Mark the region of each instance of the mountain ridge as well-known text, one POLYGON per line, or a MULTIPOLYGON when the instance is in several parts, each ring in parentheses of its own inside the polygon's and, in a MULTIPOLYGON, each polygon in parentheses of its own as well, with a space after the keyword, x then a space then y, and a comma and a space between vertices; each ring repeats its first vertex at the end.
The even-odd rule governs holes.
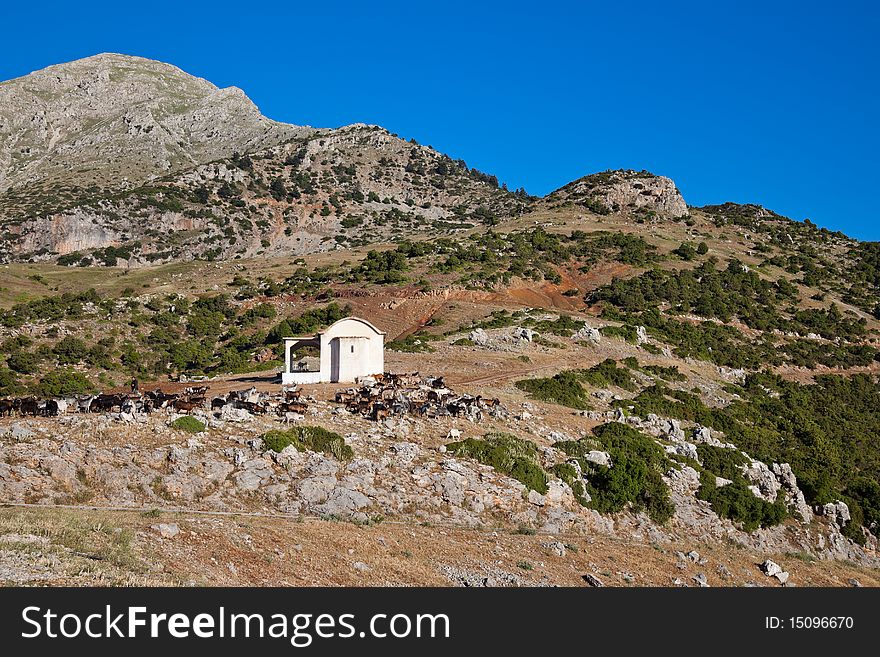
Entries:
MULTIPOLYGON (((448 235, 481 225, 496 226, 538 209, 574 208, 593 216, 615 214, 646 222, 684 219, 691 211, 672 179, 645 171, 617 170, 585 175, 539 198, 521 191, 511 192, 494 177, 413 140, 406 141, 382 127, 358 123, 337 128, 298 126, 267 119, 239 87, 220 88, 171 64, 119 53, 102 53, 67 63, 57 64, 0 84, 0 241, 2 261, 57 261, 63 263, 137 266, 195 258, 217 259, 303 254, 429 234, 448 235)), ((706 210, 718 221, 725 204, 706 210)), ((767 210, 766 218, 782 218, 767 210)))

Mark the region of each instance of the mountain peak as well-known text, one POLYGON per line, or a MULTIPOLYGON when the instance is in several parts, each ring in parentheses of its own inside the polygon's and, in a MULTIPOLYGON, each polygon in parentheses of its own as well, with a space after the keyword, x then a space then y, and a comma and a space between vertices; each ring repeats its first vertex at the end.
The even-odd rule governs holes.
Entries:
POLYGON ((222 88, 169 64, 135 56, 113 53, 103 53, 70 62, 51 66, 0 85, 0 192, 34 182, 51 187, 96 185, 107 189, 146 181, 198 164, 230 156, 235 151, 248 151, 275 145, 303 133, 303 128, 267 120, 240 88, 222 88))

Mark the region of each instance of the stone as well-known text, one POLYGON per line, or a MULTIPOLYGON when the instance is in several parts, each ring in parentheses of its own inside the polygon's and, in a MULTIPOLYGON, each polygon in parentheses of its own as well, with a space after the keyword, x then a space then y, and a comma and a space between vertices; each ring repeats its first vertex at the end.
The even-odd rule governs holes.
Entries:
POLYGON ((780 571, 782 572, 775 573, 774 576, 781 584, 785 584, 788 582, 790 575, 787 571, 780 571))
POLYGON ((834 502, 830 502, 817 508, 817 511, 822 515, 829 518, 831 522, 842 529, 851 518, 849 509, 845 502, 839 501, 834 502))
POLYGON ((528 495, 528 500, 531 504, 542 507, 545 506, 546 502, 545 496, 541 494, 534 490, 529 490, 528 495))
POLYGON ((559 557, 563 557, 567 554, 567 549, 563 543, 559 541, 555 541, 551 542, 542 544, 542 547, 549 549, 552 553, 559 557))
MULTIPOLYGON (((558 505, 563 503, 567 499, 569 499, 573 496, 570 488, 565 482, 555 479, 548 482, 547 487, 547 492, 543 497, 545 505, 558 505)), ((589 502, 591 498, 589 494, 584 492, 585 501, 589 502)))
POLYGON ((356 512, 371 505, 370 499, 365 495, 358 491, 340 487, 336 487, 329 495, 328 500, 314 509, 322 515, 337 516, 351 516, 356 512))
POLYGON ((662 433, 666 435, 671 440, 680 442, 685 440, 685 435, 680 425, 679 420, 668 418, 662 421, 662 433))
POLYGON ((665 449, 667 453, 675 454, 698 461, 699 461, 697 446, 692 443, 684 441, 665 446, 665 449))
POLYGON ((649 340, 647 332, 645 326, 637 326, 636 330, 636 334, 637 344, 639 345, 647 343, 649 340))
POLYGON ((170 539, 176 537, 180 532, 178 525, 171 523, 160 523, 151 525, 151 529, 157 532, 163 538, 170 539))
POLYGON ((20 441, 28 439, 34 435, 33 431, 25 424, 15 423, 6 432, 13 440, 20 441))
POLYGON ((602 337, 601 332, 597 329, 593 327, 586 321, 583 326, 576 332, 572 335, 572 339, 578 341, 587 341, 596 344, 600 344, 602 337))
POLYGON ((612 468, 612 460, 610 456, 607 452, 596 450, 592 450, 586 454, 585 459, 589 462, 609 468, 612 468))
POLYGON ((594 587, 603 587, 605 586, 601 579, 600 579, 595 575, 589 573, 582 576, 582 578, 589 586, 594 587))
POLYGON ((354 569, 360 572, 367 572, 371 570, 369 566, 365 563, 360 561, 355 561, 352 565, 354 569))
POLYGON ((767 559, 762 563, 760 567, 763 573, 769 577, 773 577, 780 573, 784 571, 778 564, 771 560, 767 559))
POLYGON ((246 409, 233 407, 231 404, 227 404, 221 409, 220 416, 220 420, 231 422, 246 422, 252 419, 251 414, 246 409))
POLYGON ((781 488, 781 485, 772 471, 765 463, 758 461, 751 461, 743 470, 744 476, 754 484, 749 487, 755 495, 769 502, 774 502, 781 488))
POLYGON ((539 334, 530 328, 520 327, 516 327, 513 331, 513 336, 520 339, 528 342, 532 342, 535 336, 539 334))
POLYGON ((795 476, 792 471, 791 466, 787 463, 773 463, 771 467, 773 472, 780 483, 784 492, 787 505, 793 512, 795 516, 799 516, 801 520, 804 524, 809 524, 813 518, 813 511, 805 499, 804 493, 800 490, 795 476))
POLYGON ((692 578, 697 583, 699 587, 704 588, 710 587, 708 582, 707 577, 704 573, 699 573, 692 578))
POLYGON ((468 337, 475 345, 480 346, 487 346, 490 340, 489 336, 483 328, 477 328, 470 332, 468 337))
POLYGON ((330 493, 337 485, 337 480, 335 476, 317 476, 304 479, 298 485, 297 490, 299 497, 308 504, 315 504, 322 503, 328 498, 330 493))

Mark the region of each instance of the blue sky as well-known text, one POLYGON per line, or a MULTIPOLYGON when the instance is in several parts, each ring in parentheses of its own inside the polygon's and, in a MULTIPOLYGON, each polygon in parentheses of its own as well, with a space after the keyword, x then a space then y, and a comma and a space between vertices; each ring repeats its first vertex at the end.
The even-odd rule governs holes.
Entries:
POLYGON ((689 203, 756 202, 799 220, 805 218, 863 239, 880 240, 876 195, 880 178, 878 122, 880 115, 880 8, 869 2, 561 2, 350 2, 206 3, 161 1, 149 3, 7 3, 0 52, 0 79, 9 79, 52 64, 108 50, 164 60, 222 86, 240 86, 270 118, 322 127, 367 121, 432 146, 534 194, 544 194, 584 174, 611 168, 642 168, 674 178, 689 203))

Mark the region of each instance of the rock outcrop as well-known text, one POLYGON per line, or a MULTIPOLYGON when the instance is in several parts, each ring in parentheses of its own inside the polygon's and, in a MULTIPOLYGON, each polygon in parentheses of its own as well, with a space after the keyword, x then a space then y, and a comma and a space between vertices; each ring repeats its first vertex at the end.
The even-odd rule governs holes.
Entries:
POLYGON ((546 199, 554 203, 565 202, 573 202, 600 214, 621 212, 649 217, 672 218, 688 215, 687 205, 674 183, 671 179, 644 171, 618 170, 589 175, 572 182, 553 192, 546 199))

